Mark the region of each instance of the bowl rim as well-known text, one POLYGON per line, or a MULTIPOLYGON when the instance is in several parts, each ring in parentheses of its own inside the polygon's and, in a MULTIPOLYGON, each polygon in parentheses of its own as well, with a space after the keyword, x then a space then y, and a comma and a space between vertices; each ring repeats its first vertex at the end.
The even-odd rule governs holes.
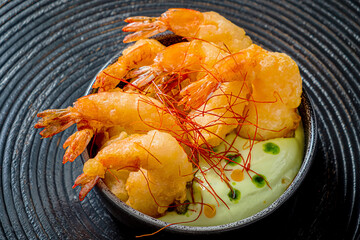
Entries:
MULTIPOLYGON (((98 182, 97 187, 103 197, 108 201, 115 205, 119 212, 122 211, 135 219, 149 225, 153 228, 160 229, 166 227, 164 231, 169 232, 191 234, 208 234, 234 230, 256 222, 260 220, 274 212, 292 196, 300 186, 310 169, 315 155, 318 137, 317 130, 317 122, 313 101, 310 97, 304 85, 302 89, 301 103, 298 109, 301 109, 300 113, 304 127, 305 140, 304 155, 303 161, 297 174, 286 190, 271 204, 267 207, 253 215, 243 219, 230 223, 212 226, 190 226, 178 224, 174 224, 151 217, 132 208, 120 200, 111 192, 102 179, 98 182)), ((107 66, 115 61, 121 53, 121 50, 107 62, 99 72, 107 66)), ((87 95, 95 92, 92 86, 96 79, 94 78, 87 89, 85 95, 87 95)), ((82 155, 83 161, 89 160, 89 155, 86 148, 82 155)), ((113 215, 115 214, 111 211, 110 211, 113 215)))

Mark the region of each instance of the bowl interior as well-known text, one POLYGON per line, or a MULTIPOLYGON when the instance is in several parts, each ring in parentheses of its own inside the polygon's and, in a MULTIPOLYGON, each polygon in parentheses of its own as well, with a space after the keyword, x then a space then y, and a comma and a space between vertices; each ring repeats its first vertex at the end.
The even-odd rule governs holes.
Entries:
MULTIPOLYGON (((249 217, 232 223, 216 226, 200 227, 179 225, 177 224, 166 227, 165 231, 174 233, 193 234, 208 234, 222 232, 240 228, 257 221, 267 216, 272 213, 282 205, 298 188, 304 179, 310 167, 316 150, 317 132, 317 124, 314 110, 312 106, 313 104, 306 90, 303 87, 302 99, 301 104, 298 109, 301 116, 304 128, 305 140, 304 150, 305 150, 303 162, 298 173, 290 185, 280 197, 269 206, 261 211, 249 217)), ((130 207, 116 197, 109 189, 101 179, 97 185, 99 192, 102 196, 105 204, 109 211, 121 222, 131 227, 136 226, 137 232, 141 229, 145 231, 153 230, 157 230, 170 224, 144 214, 130 207)), ((172 34, 165 33, 155 38, 163 44, 167 46, 179 42, 184 41, 184 39, 172 34)), ((115 61, 120 56, 120 52, 106 64, 104 68, 115 61)), ((97 92, 91 87, 95 79, 91 83, 87 91, 87 94, 97 92)), ((89 159, 89 154, 88 149, 83 154, 83 158, 85 161, 89 159)))

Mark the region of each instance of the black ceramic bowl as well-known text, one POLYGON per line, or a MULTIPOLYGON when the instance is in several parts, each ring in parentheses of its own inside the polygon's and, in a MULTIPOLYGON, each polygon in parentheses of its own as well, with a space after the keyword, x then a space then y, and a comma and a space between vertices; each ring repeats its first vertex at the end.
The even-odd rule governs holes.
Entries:
MULTIPOLYGON (((305 88, 303 90, 301 104, 298 109, 301 116, 305 134, 304 157, 303 162, 298 173, 292 182, 282 195, 269 206, 261 211, 249 217, 232 223, 221 225, 204 227, 186 226, 177 224, 166 227, 164 231, 168 233, 191 235, 205 235, 214 234, 231 231, 247 226, 273 213, 292 196, 299 187, 303 181, 310 168, 316 150, 317 134, 317 124, 312 102, 305 88)), ((147 233, 158 230, 170 224, 144 214, 130 207, 116 197, 109 189, 101 179, 97 186, 107 208, 117 220, 133 229, 137 234, 142 233, 147 233)), ((171 34, 164 34, 156 38, 165 45, 170 45, 182 41, 182 38, 171 34)), ((104 68, 115 61, 120 54, 118 54, 105 65, 104 68)), ((87 150, 82 154, 85 161, 90 158, 87 150)), ((87 93, 89 94, 97 91, 91 88, 95 79, 89 87, 87 93)))

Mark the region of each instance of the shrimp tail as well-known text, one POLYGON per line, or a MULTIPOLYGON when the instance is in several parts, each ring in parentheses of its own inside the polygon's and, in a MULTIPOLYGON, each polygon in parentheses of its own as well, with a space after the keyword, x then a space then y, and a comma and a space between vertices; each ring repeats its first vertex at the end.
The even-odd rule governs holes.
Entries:
POLYGON ((83 173, 84 174, 79 175, 75 181, 75 182, 72 188, 77 188, 75 187, 80 186, 81 188, 79 195, 79 200, 82 201, 93 188, 96 185, 100 178, 99 176, 89 176, 83 173))
POLYGON ((122 29, 125 32, 134 32, 134 33, 127 35, 122 42, 127 43, 150 37, 162 32, 166 31, 168 29, 168 25, 158 17, 147 17, 140 16, 136 17, 130 17, 126 19, 125 18, 125 22, 130 23, 122 29))
POLYGON ((216 81, 209 80, 206 78, 201 79, 201 80, 194 82, 183 89, 182 89, 180 93, 180 94, 184 97, 180 100, 179 105, 185 105, 185 109, 190 109, 188 108, 196 109, 203 105, 215 90, 220 86, 220 82, 216 81))
POLYGON ((72 162, 84 151, 86 147, 89 143, 94 134, 94 130, 92 129, 84 129, 78 131, 73 134, 67 139, 63 145, 63 148, 67 150, 66 151, 63 158, 63 162, 64 164, 69 161, 72 162))
POLYGON ((40 132, 40 134, 43 138, 47 138, 53 136, 58 133, 63 131, 68 128, 72 125, 78 122, 80 118, 80 114, 74 111, 72 107, 69 107, 65 109, 52 109, 46 110, 37 114, 37 118, 38 117, 42 118, 36 123, 34 127, 37 128, 43 128, 45 129, 40 132))
MULTIPOLYGON (((53 136, 58 133, 63 131, 72 125, 76 123, 81 123, 81 114, 75 111, 73 107, 69 107, 65 109, 54 109, 46 110, 37 114, 41 119, 36 123, 35 128, 45 128, 40 133, 41 137, 47 138, 53 136)), ((63 158, 63 164, 69 161, 73 161, 83 152, 90 141, 94 134, 94 130, 87 125, 86 125, 70 136, 63 145, 64 149, 67 148, 67 149, 63 158)))

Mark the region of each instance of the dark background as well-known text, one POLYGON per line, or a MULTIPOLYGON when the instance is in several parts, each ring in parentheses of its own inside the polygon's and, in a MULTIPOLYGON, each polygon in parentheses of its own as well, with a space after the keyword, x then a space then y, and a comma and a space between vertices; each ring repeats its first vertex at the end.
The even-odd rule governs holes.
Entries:
MULTIPOLYGON (((192 8, 203 11, 216 11, 245 29, 254 42, 270 50, 284 52, 290 55, 299 65, 304 84, 314 102, 318 123, 318 149, 313 165, 304 183, 292 198, 271 216, 251 226, 231 233, 237 238, 252 239, 268 238, 275 239, 360 239, 360 211, 360 73, 360 1, 219 1, 54 1, 48 0, 30 1, 0 1, 0 124, 1 128, 0 143, 0 239, 129 239, 134 233, 116 221, 105 208, 96 190, 91 192, 84 201, 78 202, 78 189, 72 190, 73 181, 81 171, 82 162, 80 158, 73 163, 62 164, 63 150, 61 146, 67 137, 74 131, 74 127, 50 139, 41 140, 39 132, 32 127, 37 120, 37 111, 51 108, 64 108, 84 94, 91 81, 104 64, 122 49, 124 18, 138 15, 157 16, 171 7, 192 8)), ((229 238, 230 234, 226 233, 215 238, 229 238)), ((181 239, 185 236, 171 236, 181 239)))

